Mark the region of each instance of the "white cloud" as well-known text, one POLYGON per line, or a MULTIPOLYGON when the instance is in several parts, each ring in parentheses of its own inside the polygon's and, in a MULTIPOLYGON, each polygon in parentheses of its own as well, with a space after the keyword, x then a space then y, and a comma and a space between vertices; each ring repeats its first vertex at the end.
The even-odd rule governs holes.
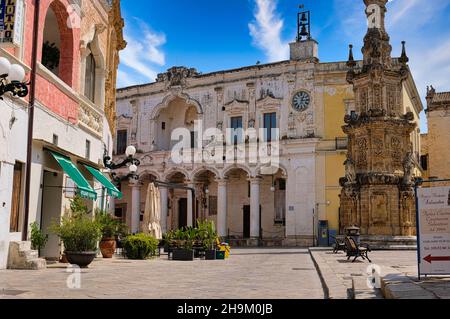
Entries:
POLYGON ((161 48, 166 42, 166 37, 164 33, 159 33, 155 32, 143 21, 135 18, 139 28, 131 28, 127 26, 125 29, 125 38, 128 44, 126 48, 120 53, 121 64, 118 81, 120 86, 127 86, 144 82, 154 82, 159 72, 158 68, 166 64, 166 58, 165 53, 161 48))
POLYGON ((250 33, 253 39, 254 45, 263 50, 269 62, 285 60, 289 58, 289 49, 288 42, 282 40, 282 32, 284 24, 283 18, 282 20, 276 11, 276 0, 255 0, 256 7, 254 15, 255 21, 249 24, 250 33))

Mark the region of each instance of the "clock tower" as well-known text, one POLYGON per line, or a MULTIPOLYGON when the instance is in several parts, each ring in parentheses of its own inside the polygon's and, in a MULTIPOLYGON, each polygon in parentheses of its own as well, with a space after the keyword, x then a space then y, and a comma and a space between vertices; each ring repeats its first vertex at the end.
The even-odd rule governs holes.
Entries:
POLYGON ((346 125, 342 128, 348 137, 349 142, 347 159, 345 163, 346 176, 339 180, 342 187, 341 198, 340 220, 341 234, 347 227, 356 226, 361 228, 362 241, 372 244, 376 247, 386 248, 395 245, 405 245, 414 243, 416 233, 414 183, 414 175, 418 162, 418 155, 413 148, 411 137, 416 128, 414 114, 403 107, 404 103, 404 83, 411 78, 404 42, 401 58, 395 59, 391 57, 392 49, 389 36, 385 28, 386 5, 389 0, 364 0, 368 22, 368 29, 364 42, 362 63, 357 63, 354 59, 351 45, 347 65, 349 69, 347 76, 348 82, 353 85, 355 100, 355 111, 345 117, 346 125))

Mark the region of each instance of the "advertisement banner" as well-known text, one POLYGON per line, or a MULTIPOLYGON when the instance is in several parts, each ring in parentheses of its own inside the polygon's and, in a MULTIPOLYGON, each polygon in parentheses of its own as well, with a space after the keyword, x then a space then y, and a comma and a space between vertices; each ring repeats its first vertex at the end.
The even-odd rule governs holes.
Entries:
POLYGON ((24 12, 24 4, 23 0, 0 0, 0 45, 4 47, 7 46, 20 46, 22 42, 23 34, 24 12))
POLYGON ((418 191, 418 206, 419 244, 420 250, 419 267, 422 275, 446 275, 450 274, 450 187, 431 187, 429 188, 420 188, 418 191))

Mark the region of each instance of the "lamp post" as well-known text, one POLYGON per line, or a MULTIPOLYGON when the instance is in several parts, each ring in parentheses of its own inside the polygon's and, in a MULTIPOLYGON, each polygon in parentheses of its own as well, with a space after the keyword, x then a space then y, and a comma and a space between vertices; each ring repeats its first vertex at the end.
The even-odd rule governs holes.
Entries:
POLYGON ((128 167, 129 171, 128 175, 124 177, 118 177, 116 173, 112 173, 112 175, 116 184, 120 184, 124 180, 131 179, 138 180, 139 178, 138 173, 137 175, 138 168, 141 164, 139 160, 135 158, 136 152, 136 148, 133 146, 128 146, 126 150, 126 158, 121 162, 116 164, 112 162, 111 157, 105 154, 103 161, 105 167, 112 170, 116 170, 124 167, 128 167))
POLYGON ((17 97, 23 98, 27 96, 29 92, 28 87, 28 83, 24 82, 26 74, 24 68, 17 64, 11 64, 8 59, 0 56, 0 99, 3 99, 3 95, 9 92, 14 96, 19 96, 17 97))
MULTIPOLYGON (((11 64, 8 59, 0 56, 0 100, 3 100, 3 96, 7 93, 9 93, 13 96, 23 98, 27 96, 29 92, 28 85, 31 84, 25 82, 26 73, 23 67, 17 64, 11 64)), ((27 162, 25 192, 24 202, 25 210, 22 232, 22 240, 26 242, 28 233, 29 209, 29 182, 30 172, 29 174, 31 158, 27 153, 27 162)), ((33 111, 30 106, 28 113, 29 113, 29 121, 32 121, 33 111)), ((31 146, 27 146, 28 152, 31 146)), ((33 82, 33 71, 31 77, 33 82)), ((29 139, 27 143, 31 143, 29 139)))

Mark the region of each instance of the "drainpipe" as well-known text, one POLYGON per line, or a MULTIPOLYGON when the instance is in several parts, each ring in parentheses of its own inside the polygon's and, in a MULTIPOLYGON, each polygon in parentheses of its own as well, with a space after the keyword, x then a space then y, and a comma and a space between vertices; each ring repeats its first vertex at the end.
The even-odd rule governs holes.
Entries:
POLYGON ((39 31, 40 9, 40 0, 34 0, 34 22, 33 31, 32 50, 31 65, 30 88, 30 94, 28 116, 28 130, 27 151, 26 174, 24 208, 24 221, 22 235, 22 240, 27 242, 28 236, 28 228, 30 208, 31 169, 32 163, 32 150, 33 140, 34 118, 34 111, 36 95, 36 82, 38 43, 39 31))

